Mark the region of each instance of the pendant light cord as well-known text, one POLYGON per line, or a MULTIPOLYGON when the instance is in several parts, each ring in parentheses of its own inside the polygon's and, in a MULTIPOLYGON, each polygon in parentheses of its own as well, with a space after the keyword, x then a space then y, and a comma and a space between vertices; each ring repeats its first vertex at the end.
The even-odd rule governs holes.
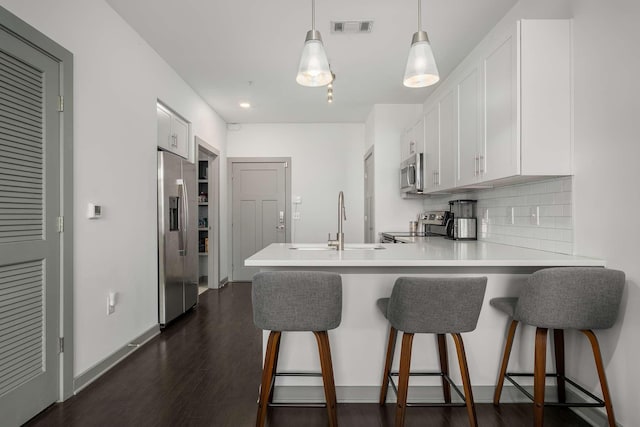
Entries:
POLYGON ((418 0, 418 31, 421 31, 421 0, 418 0))
POLYGON ((312 30, 315 30, 315 0, 312 0, 312 30))

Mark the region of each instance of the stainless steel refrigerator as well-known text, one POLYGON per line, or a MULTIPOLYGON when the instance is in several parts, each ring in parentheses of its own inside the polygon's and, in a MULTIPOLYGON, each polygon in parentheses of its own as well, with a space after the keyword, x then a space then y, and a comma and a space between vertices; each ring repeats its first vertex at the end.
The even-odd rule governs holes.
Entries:
POLYGON ((162 327, 197 304, 198 298, 198 264, 196 170, 195 165, 169 152, 158 151, 158 236, 159 322, 162 327))

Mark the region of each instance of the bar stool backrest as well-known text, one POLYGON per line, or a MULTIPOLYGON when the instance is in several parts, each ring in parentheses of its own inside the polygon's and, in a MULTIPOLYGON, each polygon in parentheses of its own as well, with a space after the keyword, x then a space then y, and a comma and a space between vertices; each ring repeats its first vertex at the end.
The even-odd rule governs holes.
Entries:
POLYGON ((399 277, 394 285, 387 309, 387 317, 394 328, 401 331, 411 333, 434 333, 438 334, 467 332, 475 330, 482 305, 486 288, 487 278, 483 277, 426 278, 420 277, 399 277))
POLYGON ((612 327, 617 318, 625 281, 625 274, 621 271, 595 267, 563 267, 539 270, 531 275, 527 284, 523 289, 516 305, 515 318, 527 324, 543 328, 564 329, 604 329, 612 327))
POLYGON ((325 331, 337 328, 341 322, 342 302, 342 283, 340 274, 324 272, 302 271, 278 271, 274 272, 262 272, 254 275, 252 283, 252 295, 254 323, 259 329, 277 331, 325 331))

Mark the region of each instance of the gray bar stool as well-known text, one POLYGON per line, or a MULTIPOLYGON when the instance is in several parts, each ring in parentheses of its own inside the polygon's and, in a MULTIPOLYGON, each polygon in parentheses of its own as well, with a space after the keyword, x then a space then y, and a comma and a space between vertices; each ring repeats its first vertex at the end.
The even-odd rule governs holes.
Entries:
POLYGON ((610 328, 616 322, 626 276, 622 271, 593 267, 565 267, 539 270, 531 275, 519 298, 495 298, 490 301, 491 305, 507 314, 512 319, 507 336, 502 362, 494 396, 494 404, 498 406, 505 377, 534 402, 534 426, 543 426, 544 406, 597 406, 606 408, 609 424, 612 427, 616 425, 598 341, 593 330, 610 328), (564 329, 578 329, 587 337, 591 343, 604 401, 600 399, 565 376, 564 349, 564 329), (507 367, 515 333, 519 322, 536 327, 534 373, 506 373, 507 367), (553 329, 556 365, 556 374, 546 374, 546 350, 548 329, 553 329), (569 383, 593 399, 597 403, 567 403, 565 382, 569 383), (545 402, 545 381, 547 376, 557 377, 558 403, 545 402), (520 386, 512 377, 534 376, 534 392, 533 396, 520 386))
POLYGON ((252 290, 253 313, 254 323, 258 328, 271 331, 268 339, 262 377, 256 424, 259 427, 263 426, 266 419, 268 406, 301 406, 303 405, 273 404, 273 389, 276 376, 287 375, 301 376, 309 374, 293 373, 276 373, 281 334, 284 331, 308 331, 313 332, 317 340, 330 427, 337 426, 336 404, 337 404, 329 340, 327 331, 338 327, 341 321, 342 301, 342 284, 340 275, 326 272, 285 271, 283 272, 260 272, 253 277, 252 290))
POLYGON ((473 331, 476 327, 485 294, 487 277, 467 278, 425 278, 401 277, 396 280, 390 298, 378 299, 377 305, 390 323, 389 338, 379 403, 384 406, 390 380, 397 397, 397 406, 395 422, 396 427, 404 426, 405 411, 407 406, 466 406, 471 426, 477 426, 475 409, 465 352, 461 333, 473 331), (437 334, 441 372, 410 372, 412 341, 415 333, 428 333, 437 334), (407 403, 409 379, 410 375, 434 375, 442 377, 444 404, 417 404, 407 403), (456 347, 464 391, 464 396, 449 377, 446 337, 447 333, 452 335, 456 347), (403 332, 399 372, 391 372, 397 334, 397 330, 403 332), (451 403, 451 385, 465 402, 461 404, 451 403), (399 376, 397 389, 391 377, 399 376))

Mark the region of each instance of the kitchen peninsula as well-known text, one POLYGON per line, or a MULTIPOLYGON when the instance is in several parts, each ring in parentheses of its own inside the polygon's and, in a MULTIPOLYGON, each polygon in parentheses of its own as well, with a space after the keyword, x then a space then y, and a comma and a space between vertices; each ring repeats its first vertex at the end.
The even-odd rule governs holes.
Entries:
MULTIPOLYGON (((258 267, 263 271, 290 270, 317 270, 341 273, 343 284, 343 299, 342 322, 338 328, 329 332, 338 400, 356 402, 376 402, 381 380, 388 325, 375 303, 378 298, 389 296, 396 278, 400 276, 488 276, 486 293, 477 328, 474 332, 463 334, 472 383, 477 392, 476 401, 490 401, 498 370, 508 320, 489 305, 489 300, 495 297, 517 295, 521 286, 531 273, 542 268, 565 266, 606 266, 603 260, 561 254, 479 241, 461 242, 434 237, 417 244, 346 244, 344 251, 328 250, 325 244, 272 244, 244 261, 246 266, 258 267)), ((316 344, 311 334, 286 333, 284 337, 278 367, 280 371, 317 371, 319 367, 316 344)), ((279 380, 279 384, 295 387, 278 387, 276 393, 287 399, 322 399, 321 384, 317 379, 288 378, 279 380)), ((437 349, 435 337, 424 335, 415 338, 414 351, 421 356, 412 360, 412 370, 435 370, 438 366, 437 349)), ((533 339, 518 339, 514 345, 510 370, 533 370, 533 339)), ((432 385, 438 399, 438 379, 416 378, 411 385, 432 385)), ((460 384, 455 352, 449 351, 449 358, 454 380, 460 384)), ((521 333, 532 336, 535 328, 523 328, 521 333)), ((396 348, 396 370, 399 357, 399 344, 396 348)), ((431 388, 426 388, 425 399, 429 399, 431 388)))

